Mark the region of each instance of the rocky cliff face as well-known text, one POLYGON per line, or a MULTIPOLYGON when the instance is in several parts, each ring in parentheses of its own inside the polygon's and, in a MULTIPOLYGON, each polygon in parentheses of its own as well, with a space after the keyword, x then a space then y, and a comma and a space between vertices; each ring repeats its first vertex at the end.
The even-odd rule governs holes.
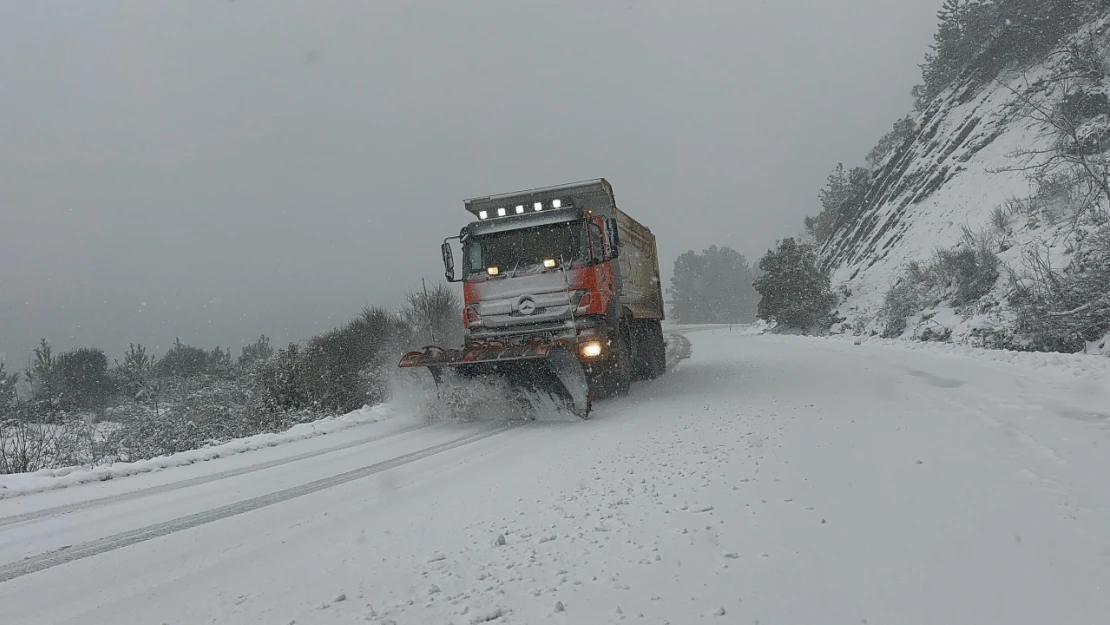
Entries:
MULTIPOLYGON (((951 86, 913 116, 914 125, 874 167, 860 208, 842 218, 831 236, 819 245, 822 258, 833 270, 833 283, 842 297, 833 331, 1019 346, 1029 307, 1021 304, 1055 275, 1065 276, 1092 253, 1092 242, 1107 230, 1107 150, 1110 146, 1110 114, 1107 61, 1110 50, 1110 16, 1103 16, 1069 36, 1041 60, 1027 67, 1004 70, 994 78, 970 77, 951 86)), ((1109 352, 1104 328, 1084 334, 1084 350, 1109 352)), ((1074 294, 1057 303, 1058 314, 1074 302, 1074 294)), ((1065 351, 1076 351, 1074 340, 1065 351)))

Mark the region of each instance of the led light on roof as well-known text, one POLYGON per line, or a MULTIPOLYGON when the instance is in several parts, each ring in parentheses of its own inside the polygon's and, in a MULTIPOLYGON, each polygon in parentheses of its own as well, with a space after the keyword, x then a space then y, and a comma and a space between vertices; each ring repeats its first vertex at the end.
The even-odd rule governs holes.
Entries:
POLYGON ((522 214, 525 210, 523 205, 517 205, 515 211, 518 214, 522 214))
POLYGON ((478 215, 480 219, 484 219, 483 220, 488 218, 488 212, 485 210, 481 210, 478 215))
POLYGON ((504 208, 497 208, 497 213, 499 217, 504 217, 506 214, 506 209, 504 208))
POLYGON ((544 205, 540 202, 536 202, 533 206, 535 211, 541 211, 544 205))
POLYGON ((562 204, 561 200, 557 199, 554 199, 552 203, 552 207, 555 208, 560 208, 562 204))

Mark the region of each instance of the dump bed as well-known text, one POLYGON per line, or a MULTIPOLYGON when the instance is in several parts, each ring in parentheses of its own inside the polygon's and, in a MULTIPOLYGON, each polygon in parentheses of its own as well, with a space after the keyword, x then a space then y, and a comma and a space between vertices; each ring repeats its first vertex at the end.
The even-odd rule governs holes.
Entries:
POLYGON ((614 206, 613 213, 617 220, 620 243, 620 254, 617 260, 619 293, 622 304, 630 310, 635 318, 664 319, 664 309, 655 236, 650 230, 614 206))

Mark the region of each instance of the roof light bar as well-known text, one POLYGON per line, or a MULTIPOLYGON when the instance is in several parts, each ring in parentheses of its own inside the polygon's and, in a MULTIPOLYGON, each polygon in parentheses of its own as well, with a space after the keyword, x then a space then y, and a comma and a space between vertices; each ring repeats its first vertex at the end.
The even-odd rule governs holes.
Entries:
POLYGON ((525 210, 523 205, 517 205, 515 209, 516 214, 520 214, 524 213, 524 209, 525 210))
POLYGON ((506 214, 506 209, 502 207, 497 209, 497 213, 499 217, 504 217, 506 214))
POLYGON ((556 199, 552 201, 552 207, 557 209, 557 208, 561 208, 562 204, 561 200, 557 199, 556 199))
POLYGON ((482 211, 479 211, 479 219, 483 220, 488 218, 488 212, 484 210, 480 210, 482 211))

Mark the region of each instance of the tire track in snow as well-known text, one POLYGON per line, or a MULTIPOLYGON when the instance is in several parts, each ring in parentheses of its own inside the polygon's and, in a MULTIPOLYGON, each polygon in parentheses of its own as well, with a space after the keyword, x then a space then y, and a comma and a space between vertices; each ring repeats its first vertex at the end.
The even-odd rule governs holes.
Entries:
POLYGON ((257 464, 194 478, 103 497, 0 518, 0 528, 42 518, 59 516, 141 498, 239 476, 375 442, 432 426, 429 424, 418 424, 384 434, 379 434, 339 445, 257 464))
POLYGON ((522 424, 510 424, 474 434, 333 476, 180 518, 136 529, 28 558, 0 566, 0 583, 71 562, 94 556, 280 503, 376 474, 488 438, 520 426, 522 424))

